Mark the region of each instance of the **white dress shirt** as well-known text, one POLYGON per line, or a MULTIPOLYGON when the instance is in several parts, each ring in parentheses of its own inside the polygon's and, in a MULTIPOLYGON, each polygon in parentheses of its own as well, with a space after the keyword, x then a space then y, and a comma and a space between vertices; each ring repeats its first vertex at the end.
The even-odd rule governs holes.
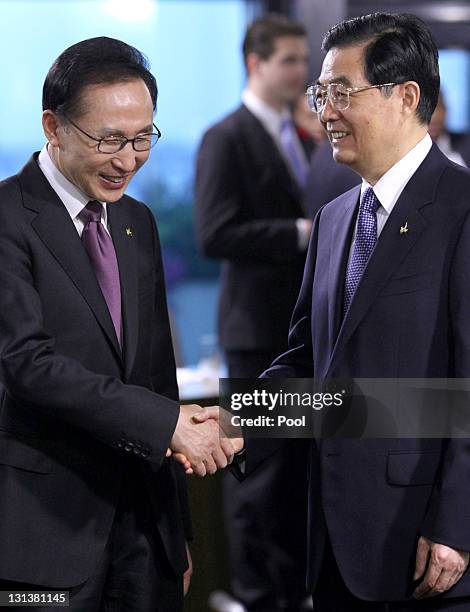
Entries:
MULTIPOLYGON (((281 128, 283 121, 287 118, 291 119, 291 113, 287 107, 280 112, 270 106, 260 98, 253 93, 250 89, 246 88, 242 94, 242 102, 246 107, 260 122, 273 139, 278 148, 281 155, 290 171, 290 163, 286 156, 280 141, 281 128)), ((298 242, 299 250, 303 251, 307 248, 310 236, 310 222, 306 219, 300 218, 296 220, 296 224, 298 235, 298 242)), ((308 163, 304 150, 296 133, 293 133, 293 141, 298 153, 308 163)))
MULTIPOLYGON (((40 153, 38 160, 40 168, 53 189, 66 208, 75 226, 80 237, 83 231, 84 223, 78 216, 91 199, 84 194, 60 172, 50 157, 46 143, 40 153)), ((107 220, 107 211, 105 202, 101 202, 102 206, 101 222, 109 235, 109 230, 107 220)))

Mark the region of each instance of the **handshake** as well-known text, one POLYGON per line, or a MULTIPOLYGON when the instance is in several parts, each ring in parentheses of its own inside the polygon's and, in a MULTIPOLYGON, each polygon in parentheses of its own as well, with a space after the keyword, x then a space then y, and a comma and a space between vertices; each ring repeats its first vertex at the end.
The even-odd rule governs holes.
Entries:
POLYGON ((219 469, 223 469, 232 462, 234 455, 242 450, 244 446, 244 442, 241 428, 232 425, 230 413, 217 406, 202 408, 197 405, 182 405, 176 428, 166 455, 168 457, 172 457, 183 465, 187 474, 195 474, 202 477, 208 474, 213 474, 219 469))

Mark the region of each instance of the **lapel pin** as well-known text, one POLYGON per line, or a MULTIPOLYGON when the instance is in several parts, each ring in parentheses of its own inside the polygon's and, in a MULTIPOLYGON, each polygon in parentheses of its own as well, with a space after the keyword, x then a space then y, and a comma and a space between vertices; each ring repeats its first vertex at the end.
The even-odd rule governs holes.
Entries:
POLYGON ((126 235, 128 236, 132 236, 133 235, 132 231, 130 227, 127 227, 125 231, 126 231, 126 235))
POLYGON ((404 234, 408 232, 409 230, 407 222, 405 222, 405 225, 400 227, 400 234, 404 234))

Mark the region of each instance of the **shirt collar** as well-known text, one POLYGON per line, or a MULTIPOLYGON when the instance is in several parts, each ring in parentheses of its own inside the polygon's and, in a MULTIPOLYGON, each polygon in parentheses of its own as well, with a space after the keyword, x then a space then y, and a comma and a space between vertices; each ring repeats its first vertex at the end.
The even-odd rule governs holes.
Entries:
MULTIPOLYGON (((406 185, 428 154, 432 146, 432 141, 428 133, 423 139, 382 176, 373 187, 374 192, 382 207, 390 214, 396 202, 404 189, 406 185)), ((365 190, 371 186, 367 181, 363 180, 361 188, 361 199, 365 190)))
POLYGON ((242 94, 242 102, 248 109, 262 124, 275 140, 279 139, 281 129, 281 125, 284 119, 292 117, 287 107, 280 112, 273 108, 260 98, 247 87, 242 94))
MULTIPOLYGON (((48 181, 66 208, 72 220, 76 219, 79 214, 90 200, 90 198, 84 194, 70 181, 64 176, 56 166, 49 154, 46 142, 38 157, 39 166, 48 181)), ((103 206, 102 218, 104 223, 107 224, 107 217, 106 202, 101 202, 103 206)))

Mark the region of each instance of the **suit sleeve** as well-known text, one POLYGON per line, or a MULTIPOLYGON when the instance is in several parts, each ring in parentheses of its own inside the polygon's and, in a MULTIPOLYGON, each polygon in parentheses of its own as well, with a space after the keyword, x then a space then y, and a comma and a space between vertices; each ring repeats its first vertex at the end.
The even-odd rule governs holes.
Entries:
POLYGON ((248 258, 268 262, 284 262, 298 258, 299 254, 296 220, 292 218, 255 218, 244 187, 246 183, 246 173, 243 168, 240 149, 236 142, 237 136, 228 129, 217 125, 205 134, 198 153, 197 160, 195 193, 196 197, 196 231, 201 250, 207 257, 230 259, 241 259, 248 258))
MULTIPOLYGON (((454 438, 443 441, 444 450, 440 469, 421 531, 422 535, 435 542, 444 544, 456 549, 470 551, 470 439, 454 438)), ((453 259, 450 276, 449 299, 451 333, 454 355, 455 377, 469 379, 470 373, 470 213, 463 224, 453 259)))
POLYGON ((14 206, 10 207, 3 191, 0 212, 0 377, 10 395, 25 407, 49 420, 59 420, 85 432, 118 451, 122 445, 121 439, 142 439, 150 450, 147 461, 159 467, 172 438, 179 414, 178 402, 140 386, 125 384, 117 378, 90 371, 77 360, 59 352, 55 339, 46 332, 43 322, 41 299, 35 287, 33 263, 29 254, 28 244, 20 224, 15 224, 14 206))
POLYGON ((268 370, 263 373, 261 377, 294 378, 309 378, 314 376, 314 370, 311 325, 312 292, 316 263, 316 259, 320 219, 321 211, 315 219, 310 239, 302 283, 298 298, 292 315, 288 337, 288 350, 277 358, 268 370))
MULTIPOLYGON (((317 214, 310 240, 303 280, 298 299, 292 317, 288 340, 288 350, 277 358, 270 367, 262 374, 260 378, 311 378, 314 374, 311 328, 312 287, 315 268, 320 214, 317 214)), ((243 466, 235 464, 231 471, 237 479, 242 480, 255 470, 262 463, 287 443, 304 443, 298 440, 285 440, 281 438, 247 438, 243 466)))

